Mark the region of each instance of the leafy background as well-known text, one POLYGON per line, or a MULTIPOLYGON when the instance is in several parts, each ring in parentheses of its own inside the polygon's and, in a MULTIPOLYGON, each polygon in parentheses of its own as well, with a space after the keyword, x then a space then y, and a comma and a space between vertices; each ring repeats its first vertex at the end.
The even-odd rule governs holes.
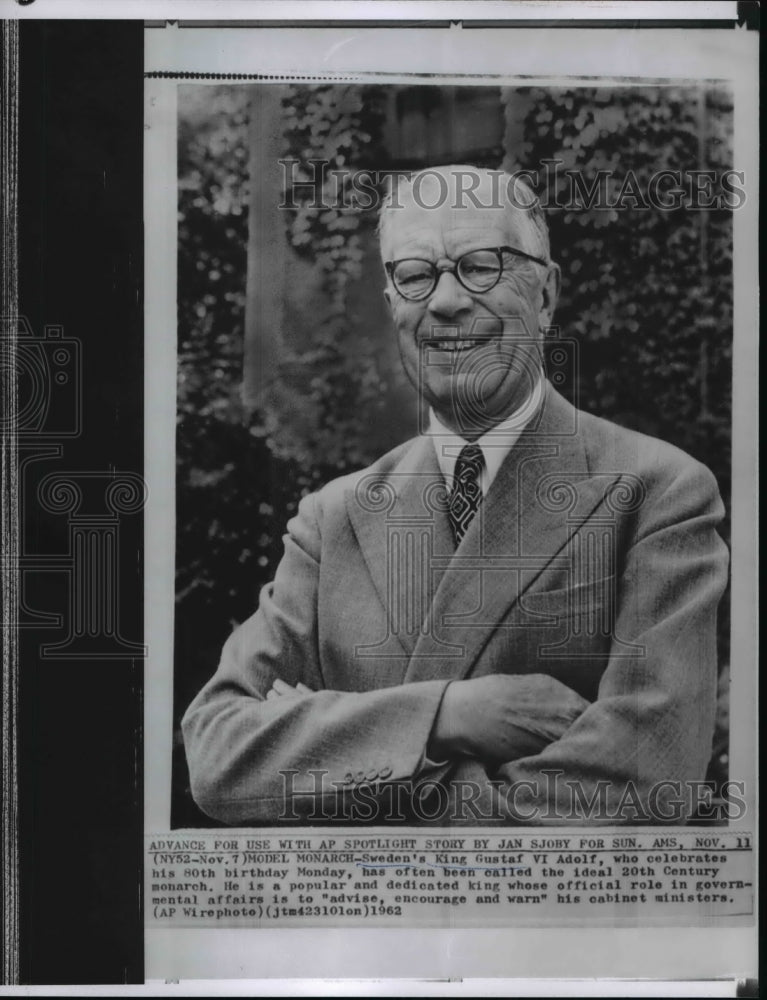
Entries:
MULTIPOLYGON (((259 288, 246 282, 254 140, 254 111, 270 100, 278 123, 269 148, 298 161, 297 178, 313 177, 312 159, 324 158, 334 167, 387 171, 451 162, 542 171, 553 255, 563 267, 563 289, 556 317, 562 336, 578 340, 578 365, 567 371, 564 390, 581 408, 672 442, 711 467, 729 507, 732 330, 732 214, 727 208, 662 210, 635 204, 629 196, 615 210, 572 200, 566 170, 575 171, 588 187, 606 169, 613 202, 628 172, 633 171, 643 192, 657 170, 725 170, 732 167, 732 100, 728 92, 718 87, 506 88, 399 87, 372 85, 260 85, 180 88, 179 123, 177 495, 173 826, 212 825, 192 803, 178 722, 190 700, 214 670, 222 644, 233 626, 251 614, 281 555, 283 531, 301 496, 333 477, 363 466, 416 432, 418 402, 401 372, 381 296, 384 278, 376 255, 375 210, 316 209, 304 198, 278 215, 279 245, 264 256, 280 281, 280 310, 258 309, 259 288), (252 344, 261 345, 274 361, 270 379, 260 382, 252 344), (561 160, 560 171, 540 169, 546 161, 561 160)), ((722 719, 726 724, 729 618, 726 594, 719 617, 722 719)), ((258 184, 280 201, 285 178, 276 161, 259 165, 258 184)), ((727 727, 720 727, 710 776, 719 783, 727 774, 727 727)), ((721 531, 729 542, 729 521, 721 531)))

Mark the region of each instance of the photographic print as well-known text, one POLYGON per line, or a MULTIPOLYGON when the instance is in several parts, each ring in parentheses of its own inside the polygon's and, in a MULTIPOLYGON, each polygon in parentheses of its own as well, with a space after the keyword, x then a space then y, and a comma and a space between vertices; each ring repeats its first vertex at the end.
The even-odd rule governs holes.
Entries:
POLYGON ((729 615, 727 602, 732 374, 732 217, 747 201, 743 175, 732 166, 733 100, 727 85, 707 82, 565 86, 300 83, 178 87, 179 306, 173 823, 186 828, 218 821, 239 826, 304 822, 722 824, 742 810, 742 794, 728 782, 729 615))
POLYGON ((757 890, 756 427, 758 338, 758 88, 756 4, 443 2, 290 4, 254 0, 97 6, 93 0, 5 0, 0 126, 3 639, 2 732, 3 981, 7 984, 144 983, 138 990, 287 992, 329 989, 504 992, 635 989, 754 993, 757 890))

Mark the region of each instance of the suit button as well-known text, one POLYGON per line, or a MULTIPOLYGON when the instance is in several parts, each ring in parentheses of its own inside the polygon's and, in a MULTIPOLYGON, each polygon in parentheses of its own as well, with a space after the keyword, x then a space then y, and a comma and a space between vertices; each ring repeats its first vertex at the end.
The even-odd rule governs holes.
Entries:
POLYGON ((377 769, 373 768, 367 772, 366 777, 367 782, 373 782, 379 777, 379 773, 377 769))
POLYGON ((392 773, 392 768, 388 765, 381 768, 378 773, 379 778, 384 779, 388 778, 392 773))
POLYGON ((351 772, 345 774, 343 779, 343 783, 347 785, 353 783, 354 777, 351 772))
POLYGON ((354 776, 354 782, 359 784, 365 780, 365 775, 363 771, 358 771, 354 776))

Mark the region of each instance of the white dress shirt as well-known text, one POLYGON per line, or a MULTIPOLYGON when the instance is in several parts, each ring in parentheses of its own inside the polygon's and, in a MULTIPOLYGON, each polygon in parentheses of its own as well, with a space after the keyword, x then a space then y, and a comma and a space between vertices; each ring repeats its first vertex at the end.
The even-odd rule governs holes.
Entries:
MULTIPOLYGON (((479 481, 485 497, 492 482, 505 459, 517 441, 521 433, 540 408, 544 392, 544 384, 541 376, 524 404, 506 419, 492 428, 474 442, 480 447, 484 458, 484 467, 479 481)), ((452 489, 455 466, 461 451, 469 442, 443 425, 432 409, 428 434, 432 439, 441 471, 445 479, 448 491, 452 489)))

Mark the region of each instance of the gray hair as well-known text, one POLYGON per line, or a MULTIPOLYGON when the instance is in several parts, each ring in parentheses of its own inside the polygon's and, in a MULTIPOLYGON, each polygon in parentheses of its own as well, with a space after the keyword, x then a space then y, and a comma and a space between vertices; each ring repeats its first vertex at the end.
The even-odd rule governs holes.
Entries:
MULTIPOLYGON (((524 174, 513 174, 500 170, 490 170, 469 165, 450 165, 419 170, 406 175, 398 174, 390 176, 387 191, 382 200, 378 218, 377 233, 382 245, 393 213, 402 207, 397 197, 405 184, 412 192, 419 179, 431 174, 442 176, 446 173, 473 171, 484 176, 498 179, 501 183, 494 187, 494 200, 488 207, 504 207, 508 212, 521 210, 530 225, 531 235, 541 256, 550 261, 550 244, 548 228, 544 212, 539 199, 524 174), (495 200, 495 194, 500 194, 503 200, 495 200)), ((469 191, 461 191, 462 195, 472 197, 474 188, 469 191)))

